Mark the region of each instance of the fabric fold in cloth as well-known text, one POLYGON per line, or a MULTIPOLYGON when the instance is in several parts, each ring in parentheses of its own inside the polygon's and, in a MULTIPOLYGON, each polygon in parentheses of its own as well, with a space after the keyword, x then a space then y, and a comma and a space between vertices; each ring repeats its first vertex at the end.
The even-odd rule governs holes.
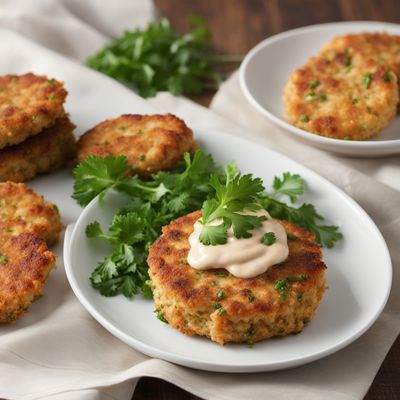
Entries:
MULTIPOLYGON (((160 112, 172 112, 185 119, 189 126, 211 131, 217 129, 236 135, 252 137, 257 140, 261 137, 264 144, 284 153, 313 169, 338 185, 361 204, 378 225, 389 246, 394 266, 393 290, 385 311, 371 329, 353 344, 331 356, 298 368, 279 372, 235 375, 192 370, 146 356, 124 344, 106 331, 84 309, 71 291, 60 258, 57 270, 53 272, 47 290, 58 295, 40 299, 35 310, 14 326, 0 326, 0 399, 90 400, 109 399, 129 400, 140 376, 152 376, 167 380, 203 398, 217 400, 268 398, 280 400, 291 398, 313 400, 329 398, 348 400, 362 399, 400 328, 400 252, 397 241, 400 235, 400 160, 396 158, 358 160, 334 156, 297 142, 270 124, 249 107, 240 91, 236 74, 220 88, 211 106, 211 111, 185 99, 163 93, 146 102, 160 112)), ((82 60, 103 45, 110 35, 118 34, 125 28, 144 25, 154 17, 151 2, 120 0, 107 4, 98 0, 82 2, 78 0, 37 0, 33 2, 18 0, 0 0, 0 27, 15 31, 18 35, 11 34, 13 53, 5 43, 0 43, 0 55, 12 58, 6 63, 16 68, 9 73, 40 69, 47 65, 74 76, 85 77, 88 86, 97 77, 99 84, 112 86, 113 82, 57 55, 54 50, 70 58, 82 60)), ((77 205, 72 214, 63 215, 65 223, 72 223, 80 211, 77 205)), ((132 114, 140 99, 132 92, 132 114)), ((55 173, 62 180, 69 171, 55 173)), ((123 112, 131 105, 122 104, 123 112)), ((62 254, 61 245, 54 250, 62 254)), ((84 96, 88 87, 79 92, 84 96)), ((78 126, 78 131, 88 127, 78 126)))

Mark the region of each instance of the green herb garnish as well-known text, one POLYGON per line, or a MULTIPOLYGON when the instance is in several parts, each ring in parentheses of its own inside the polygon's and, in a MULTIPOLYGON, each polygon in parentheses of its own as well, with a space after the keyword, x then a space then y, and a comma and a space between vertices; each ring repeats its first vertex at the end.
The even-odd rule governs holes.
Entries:
POLYGON ((305 281, 309 279, 309 276, 304 274, 299 274, 301 275, 291 275, 286 277, 286 281, 289 282, 298 282, 305 281))
POLYGON ((310 85, 310 89, 312 89, 312 90, 317 88, 319 86, 320 82, 317 80, 313 80, 310 85))
MULTIPOLYGON (((73 170, 73 176, 75 180, 73 198, 83 207, 98 195, 101 202, 111 188, 127 196, 127 205, 116 213, 107 231, 103 230, 99 223, 95 221, 88 225, 86 231, 88 237, 109 242, 113 248, 111 254, 101 261, 90 277, 92 286, 106 296, 121 294, 131 298, 138 293, 151 297, 148 273, 147 259, 148 249, 161 233, 161 228, 172 220, 196 210, 203 208, 203 238, 211 244, 219 244, 225 241, 228 227, 232 227, 234 234, 243 237, 250 237, 253 229, 259 227, 265 218, 241 213, 244 210, 254 211, 265 208, 272 217, 292 222, 314 233, 319 243, 331 248, 341 237, 338 227, 318 224, 323 219, 311 204, 304 204, 299 207, 289 206, 281 200, 287 197, 295 202, 304 191, 304 183, 300 176, 288 173, 275 178, 270 192, 266 192, 261 180, 250 175, 241 175, 233 162, 222 168, 217 166, 211 156, 199 150, 192 157, 186 152, 183 160, 173 171, 155 173, 150 180, 143 181, 136 176, 129 176, 130 168, 125 157, 104 157, 90 156, 73 170)), ((216 272, 216 276, 222 277, 228 276, 226 272, 216 272)), ((226 312, 222 307, 218 312, 222 315, 226 312)), ((249 292, 249 302, 254 301, 253 297, 249 292)))
POLYGON ((287 239, 293 241, 297 240, 298 237, 294 234, 290 233, 287 233, 287 239))
POLYGON ((8 263, 9 260, 7 256, 1 253, 0 254, 0 265, 4 265, 8 263))
POLYGON ((316 97, 316 93, 314 92, 309 92, 305 97, 306 101, 311 101, 315 99, 316 97))
POLYGON ((318 97, 319 100, 322 101, 326 101, 328 98, 326 94, 320 94, 318 97))
POLYGON ((269 246, 276 242, 276 237, 274 232, 266 232, 263 236, 261 240, 261 244, 262 243, 267 246, 269 246))
POLYGON ((284 172, 282 178, 275 176, 273 182, 273 192, 268 194, 271 197, 276 198, 280 198, 287 195, 292 203, 296 201, 298 197, 304 194, 304 182, 302 178, 297 174, 292 174, 288 172, 284 172))
POLYGON ((216 55, 211 48, 211 35, 204 20, 200 17, 193 16, 189 19, 194 30, 185 34, 180 34, 173 30, 168 20, 164 19, 151 23, 143 30, 139 29, 127 31, 107 45, 97 53, 85 60, 88 66, 114 78, 131 87, 144 97, 154 96, 158 91, 168 91, 176 95, 183 94, 198 94, 208 89, 217 89, 223 76, 215 71, 214 65, 234 61, 240 61, 242 57, 216 55))
POLYGON ((279 280, 281 279, 277 280, 276 281, 274 285, 274 290, 278 292, 282 301, 285 301, 286 299, 289 288, 287 284, 286 280, 279 280))
POLYGON ((252 236, 250 231, 261 226, 266 217, 251 215, 242 215, 242 210, 255 211, 262 208, 259 202, 259 199, 264 190, 261 179, 252 177, 252 175, 241 175, 237 173, 232 176, 227 175, 225 182, 215 174, 211 175, 209 184, 215 191, 214 197, 206 200, 203 205, 201 222, 203 225, 199 240, 206 245, 217 245, 226 243, 228 229, 232 228, 235 238, 248 238, 252 236), (217 225, 215 221, 220 221, 217 225))
MULTIPOLYGON (((280 279, 276 280, 274 286, 274 290, 279 293, 281 301, 285 301, 289 292, 290 288, 289 283, 297 282, 301 282, 305 281, 309 279, 309 276, 304 274, 299 274, 301 275, 290 275, 288 276, 284 279, 280 279)), ((297 297, 298 299, 298 294, 297 297)))
POLYGON ((392 81, 393 78, 392 77, 388 72, 386 72, 383 78, 384 80, 384 81, 388 82, 392 81))
POLYGON ((251 340, 247 340, 246 345, 248 348, 253 348, 254 346, 254 342, 251 340))
POLYGON ((156 313, 157 319, 158 319, 162 322, 168 324, 168 322, 165 317, 163 312, 160 311, 162 310, 157 309, 153 312, 156 313))
POLYGON ((303 114, 303 115, 300 116, 300 121, 305 123, 309 122, 309 118, 308 116, 303 114))
POLYGON ((225 292, 221 290, 221 292, 220 290, 217 294, 217 297, 219 300, 224 299, 226 298, 226 294, 225 292))
POLYGON ((226 310, 222 307, 221 306, 218 310, 218 314, 222 316, 226 314, 226 310))
POLYGON ((350 48, 346 48, 344 51, 344 54, 345 56, 343 64, 348 68, 350 68, 352 67, 351 58, 351 50, 350 48))
POLYGON ((369 73, 364 74, 363 81, 363 86, 367 89, 369 89, 370 85, 372 81, 372 73, 368 72, 369 73))

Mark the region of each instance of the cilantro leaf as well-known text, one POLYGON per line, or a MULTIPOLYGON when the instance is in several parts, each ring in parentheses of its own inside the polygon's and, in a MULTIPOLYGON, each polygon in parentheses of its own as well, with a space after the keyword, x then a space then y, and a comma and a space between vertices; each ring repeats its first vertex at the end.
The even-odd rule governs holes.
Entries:
POLYGON ((282 178, 275 176, 273 183, 273 187, 274 191, 272 194, 273 197, 277 197, 280 195, 285 195, 289 197, 291 202, 294 203, 297 199, 297 197, 304 194, 304 182, 302 178, 297 174, 292 174, 289 172, 284 172, 282 178))
POLYGON ((335 226, 319 225, 315 225, 312 229, 316 236, 317 242, 324 244, 327 248, 332 248, 338 240, 342 239, 343 235, 339 232, 339 227, 335 226))
POLYGON ((257 199, 264 190, 261 179, 257 178, 253 178, 251 174, 241 175, 235 172, 233 174, 228 170, 224 182, 215 174, 211 175, 210 181, 209 185, 215 189, 215 197, 205 201, 202 208, 202 217, 201 222, 203 226, 200 236, 200 241, 205 245, 214 245, 227 243, 227 228, 232 227, 234 236, 238 238, 247 238, 251 236, 250 231, 260 226, 265 217, 244 214, 243 211, 255 211, 262 208, 257 199), (215 222, 223 218, 223 223, 216 225, 215 222))
POLYGON ((148 277, 147 266, 140 247, 135 247, 125 244, 120 244, 114 250, 111 255, 105 258, 92 273, 90 279, 92 286, 100 291, 103 296, 114 296, 120 293, 127 297, 131 297, 140 292, 144 292, 147 288, 148 277))
POLYGON ((115 186, 120 181, 121 181, 128 168, 128 165, 126 157, 122 156, 115 157, 109 156, 102 158, 98 156, 89 156, 89 157, 73 169, 72 175, 75 181, 74 184, 72 197, 82 206, 86 205, 94 198, 98 195, 103 196, 107 190, 115 186))
POLYGON ((229 225, 223 222, 218 225, 205 225, 202 229, 199 239, 202 244, 206 245, 218 245, 227 243, 227 232, 229 225))
POLYGON ((263 206, 273 218, 285 220, 293 223, 315 234, 316 240, 319 244, 323 245, 329 248, 333 247, 336 242, 342 238, 342 234, 339 232, 339 228, 336 226, 318 225, 318 221, 322 221, 325 219, 320 215, 318 214, 314 206, 311 204, 303 203, 299 208, 291 207, 264 194, 262 201, 263 206))
POLYGON ((140 216, 135 212, 130 212, 126 214, 115 215, 112 222, 108 233, 104 233, 97 221, 90 223, 86 228, 86 235, 92 238, 97 237, 106 239, 115 244, 122 243, 126 243, 133 244, 142 241, 144 237, 143 230, 143 222, 140 216))
POLYGON ((259 216, 241 214, 237 213, 225 212, 225 218, 231 222, 232 229, 235 237, 238 238, 248 238, 252 236, 250 232, 252 230, 260 227, 265 219, 264 217, 257 217, 259 216))

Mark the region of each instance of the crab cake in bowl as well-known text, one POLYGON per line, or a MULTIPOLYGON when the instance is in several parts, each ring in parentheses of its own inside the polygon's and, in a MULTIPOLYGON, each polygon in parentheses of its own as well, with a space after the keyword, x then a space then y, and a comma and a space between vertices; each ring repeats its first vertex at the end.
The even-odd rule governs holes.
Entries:
POLYGON ((349 34, 335 37, 329 42, 324 45, 321 50, 322 53, 329 50, 342 51, 346 49, 353 50, 360 53, 368 58, 370 58, 377 62, 390 68, 396 75, 399 81, 400 73, 400 35, 392 35, 385 33, 359 33, 357 34, 349 34))
POLYGON ((32 303, 43 294, 43 289, 50 271, 55 265, 56 257, 48 248, 44 240, 38 235, 34 233, 23 233, 15 235, 1 233, 0 236, 0 323, 11 323, 15 321, 27 312, 32 303))
POLYGON ((59 213, 55 205, 45 201, 43 197, 39 195, 22 183, 5 182, 0 184, 0 235, 13 235, 17 236, 23 233, 32 233, 38 235, 50 246, 57 242, 63 226, 62 225, 59 213))
POLYGON ((21 75, 7 75, 0 78, 0 149, 6 146, 14 145, 22 142, 29 137, 37 134, 44 129, 54 125, 56 120, 65 114, 63 104, 67 95, 67 91, 63 87, 62 83, 54 79, 49 79, 45 76, 38 76, 31 73, 21 75))
POLYGON ((90 155, 105 156, 111 155, 115 156, 120 155, 126 156, 132 171, 142 177, 146 178, 159 171, 171 169, 182 159, 185 152, 191 151, 196 145, 193 139, 193 133, 182 120, 171 114, 161 115, 139 115, 127 114, 114 119, 107 120, 97 125, 79 138, 78 145, 78 157, 81 162, 90 155))
POLYGON ((396 75, 389 69, 370 58, 353 49, 336 50, 328 49, 313 57, 304 65, 293 72, 284 90, 284 102, 287 119, 292 124, 302 129, 319 135, 338 139, 359 140, 366 140, 379 132, 388 125, 395 116, 399 97, 396 75))
POLYGON ((71 123, 67 117, 62 117, 56 121, 55 125, 42 131, 38 134, 17 145, 7 147, 0 150, 0 181, 8 181, 21 182, 29 180, 33 178, 38 174, 50 172, 63 166, 76 155, 76 140, 73 132, 76 125, 71 123))
POLYGON ((294 240, 288 240, 289 255, 285 262, 271 267, 265 272, 253 278, 239 278, 232 275, 224 269, 197 270, 188 265, 187 259, 190 248, 189 237, 193 231, 195 222, 200 218, 202 212, 196 211, 173 221, 163 229, 163 233, 149 249, 148 264, 156 310, 160 318, 166 321, 173 327, 188 335, 198 335, 205 336, 220 344, 231 342, 255 342, 271 337, 299 333, 307 322, 311 320, 322 298, 326 288, 325 273, 326 267, 322 260, 321 249, 315 242, 312 234, 288 222, 279 221, 294 240))

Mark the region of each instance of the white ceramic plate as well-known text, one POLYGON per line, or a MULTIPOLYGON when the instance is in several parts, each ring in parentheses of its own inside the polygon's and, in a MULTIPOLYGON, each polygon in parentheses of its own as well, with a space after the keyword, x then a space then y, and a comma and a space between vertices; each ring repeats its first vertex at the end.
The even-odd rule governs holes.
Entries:
POLYGON ((387 247, 380 233, 370 218, 354 201, 333 185, 313 172, 289 159, 258 144, 220 132, 211 131, 206 133, 196 132, 196 137, 205 149, 213 154, 218 162, 223 163, 235 159, 242 171, 251 172, 263 178, 265 183, 272 182, 273 176, 289 170, 301 174, 307 182, 307 195, 304 200, 314 203, 322 214, 329 217, 329 223, 338 224, 345 237, 333 250, 325 250, 325 260, 328 266, 327 277, 329 288, 314 318, 301 334, 257 343, 252 350, 243 345, 227 345, 223 347, 204 338, 186 336, 158 320, 153 312, 153 302, 137 296, 133 301, 120 296, 112 298, 103 297, 89 285, 89 276, 93 269, 110 250, 103 243, 85 236, 85 226, 97 219, 105 229, 111 220, 114 211, 124 203, 124 196, 112 192, 101 205, 95 198, 84 210, 75 225, 70 231, 64 247, 64 259, 67 275, 73 290, 83 305, 106 329, 131 346, 146 354, 193 368, 224 372, 247 372, 276 370, 301 365, 331 354, 352 342, 368 329, 382 311, 389 294, 391 283, 391 263, 387 247))
POLYGON ((309 144, 328 151, 358 157, 391 155, 400 153, 400 115, 376 137, 367 141, 350 141, 328 138, 316 135, 300 129, 285 121, 282 97, 283 89, 287 82, 289 76, 294 69, 302 65, 313 55, 317 54, 322 45, 337 35, 359 32, 385 32, 400 35, 400 25, 396 24, 373 22, 340 22, 311 26, 288 31, 271 37, 261 42, 247 54, 240 68, 240 84, 245 96, 252 106, 272 122, 305 143, 309 144))

